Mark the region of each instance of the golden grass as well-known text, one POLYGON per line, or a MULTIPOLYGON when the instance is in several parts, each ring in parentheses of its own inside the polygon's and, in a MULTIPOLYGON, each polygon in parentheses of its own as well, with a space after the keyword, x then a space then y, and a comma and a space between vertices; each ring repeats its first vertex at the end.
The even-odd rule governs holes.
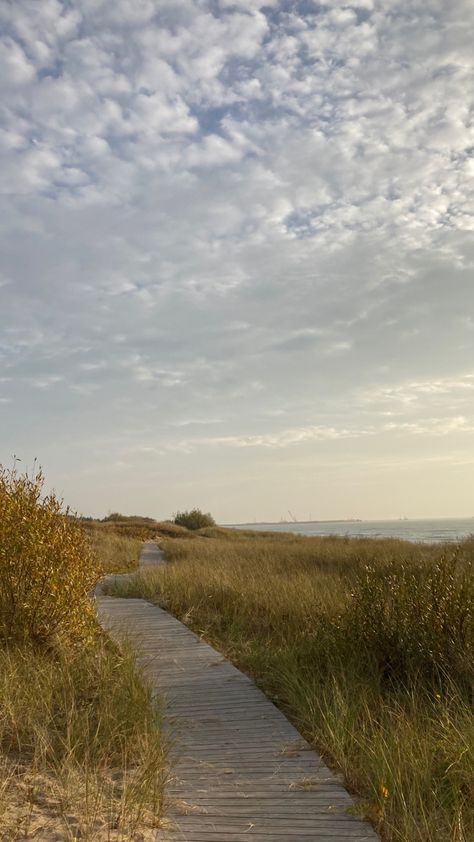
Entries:
POLYGON ((93 553, 98 562, 103 573, 120 573, 129 572, 137 568, 143 541, 138 538, 126 536, 94 526, 87 530, 93 553))
POLYGON ((81 526, 86 532, 99 533, 106 535, 112 535, 144 541, 155 537, 157 532, 157 524, 144 519, 136 518, 131 518, 127 520, 114 521, 110 520, 102 521, 90 519, 85 519, 78 518, 79 522, 81 526))
POLYGON ((163 545, 170 564, 165 568, 137 576, 114 590, 122 595, 143 596, 166 607, 249 671, 331 764, 341 770, 350 789, 359 795, 359 808, 390 842, 467 842, 474 837, 474 720, 472 711, 474 658, 473 577, 474 541, 466 541, 458 548, 416 545, 394 540, 322 538, 210 528, 199 531, 194 539, 164 540, 163 545))

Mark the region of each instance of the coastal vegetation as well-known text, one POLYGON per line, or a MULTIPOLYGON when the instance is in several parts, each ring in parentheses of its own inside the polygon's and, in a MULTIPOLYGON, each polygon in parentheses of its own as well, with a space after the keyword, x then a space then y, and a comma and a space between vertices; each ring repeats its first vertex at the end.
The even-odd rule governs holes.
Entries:
POLYGON ((174 523, 187 529, 192 530, 196 530, 208 527, 215 526, 215 521, 211 514, 202 512, 199 508, 195 508, 193 509, 176 513, 174 519, 174 523))
POLYGON ((465 842, 474 838, 474 584, 473 579, 474 539, 456 545, 422 545, 393 540, 305 537, 292 534, 235 530, 211 527, 160 540, 169 564, 152 572, 140 573, 124 584, 113 586, 113 592, 125 596, 141 596, 165 606, 249 673, 322 754, 343 776, 349 789, 358 795, 357 809, 370 819, 387 842, 465 842))
POLYGON ((130 535, 119 530, 105 529, 95 524, 86 529, 94 557, 100 559, 101 571, 105 573, 124 573, 129 572, 137 568, 142 544, 142 539, 130 535))
POLYGON ((94 531, 105 535, 110 534, 136 539, 142 541, 152 538, 156 535, 157 527, 157 522, 151 518, 136 516, 123 516, 118 513, 114 513, 101 520, 97 520, 92 518, 79 518, 82 527, 88 531, 94 531))
POLYGON ((137 553, 138 541, 108 532, 94 534, 90 540, 81 525, 54 494, 45 494, 41 471, 28 476, 0 468, 0 841, 11 842, 22 839, 81 840, 88 842, 113 842, 153 838, 163 811, 163 793, 167 771, 165 747, 160 726, 160 710, 138 668, 133 652, 126 646, 119 649, 103 634, 96 621, 90 594, 105 567, 114 568, 113 555, 119 555, 119 566, 132 565, 137 553))

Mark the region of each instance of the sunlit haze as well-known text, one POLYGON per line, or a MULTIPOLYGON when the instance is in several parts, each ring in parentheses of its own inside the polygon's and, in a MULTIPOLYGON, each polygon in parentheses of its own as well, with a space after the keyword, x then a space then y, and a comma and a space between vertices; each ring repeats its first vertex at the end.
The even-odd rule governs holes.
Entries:
POLYGON ((472 0, 359 0, 351 3, 334 0, 91 0, 18 0, 0 5, 1 181, 0 461, 8 465, 14 453, 29 467, 37 456, 51 485, 82 513, 102 516, 110 511, 166 517, 178 509, 199 506, 223 522, 278 520, 292 512, 298 519, 474 516, 474 69, 472 0))

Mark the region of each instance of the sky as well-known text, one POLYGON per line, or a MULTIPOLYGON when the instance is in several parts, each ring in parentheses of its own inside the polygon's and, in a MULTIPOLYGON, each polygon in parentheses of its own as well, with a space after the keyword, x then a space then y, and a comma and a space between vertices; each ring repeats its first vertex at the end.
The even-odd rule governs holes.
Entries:
POLYGON ((266 0, 3 0, 0 17, 0 462, 9 466, 15 453, 25 468, 40 460, 49 484, 78 512, 99 516, 115 511, 163 517, 197 505, 223 522, 278 520, 292 512, 298 519, 474 516, 474 5, 471 0, 266 0))

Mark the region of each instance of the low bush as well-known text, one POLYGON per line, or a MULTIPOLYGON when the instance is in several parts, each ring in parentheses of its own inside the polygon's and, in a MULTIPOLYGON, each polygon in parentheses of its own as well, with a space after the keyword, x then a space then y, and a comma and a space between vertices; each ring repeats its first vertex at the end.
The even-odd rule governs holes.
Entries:
POLYGON ((53 644, 55 639, 62 636, 81 643, 93 633, 94 626, 93 611, 88 595, 98 580, 100 573, 86 536, 79 523, 69 516, 69 512, 55 494, 44 492, 44 478, 40 470, 30 476, 0 467, 0 638, 10 641, 14 640, 53 644))
POLYGON ((216 525, 211 513, 203 513, 200 509, 194 508, 194 509, 177 513, 174 518, 174 523, 180 526, 182 526, 190 530, 196 530, 216 525))
POLYGON ((392 560, 387 564, 369 564, 358 576, 351 595, 351 601, 342 619, 343 634, 349 635, 361 658, 365 657, 378 672, 382 680, 408 686, 420 680, 429 685, 434 684, 454 683, 461 687, 472 687, 474 683, 474 582, 472 561, 460 556, 459 549, 445 551, 431 562, 419 561, 392 560))

